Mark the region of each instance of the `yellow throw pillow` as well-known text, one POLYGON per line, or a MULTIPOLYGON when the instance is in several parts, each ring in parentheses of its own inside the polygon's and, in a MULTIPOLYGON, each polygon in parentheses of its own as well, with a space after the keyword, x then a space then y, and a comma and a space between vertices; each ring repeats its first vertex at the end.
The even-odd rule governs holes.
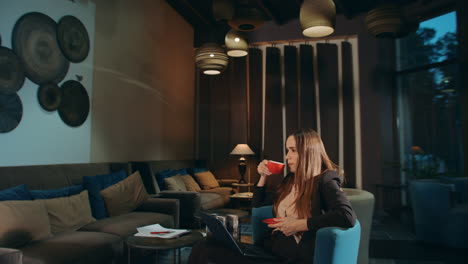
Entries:
POLYGON ((209 171, 205 171, 207 172, 203 172, 195 173, 195 177, 199 184, 200 184, 201 188, 205 190, 215 188, 221 187, 220 186, 214 175, 209 171))
POLYGON ((201 189, 197 182, 195 181, 191 175, 183 175, 181 177, 184 183, 187 190, 188 191, 194 191, 198 192, 202 190, 201 189))
POLYGON ((172 191, 187 191, 187 189, 181 175, 177 174, 177 175, 170 177, 164 179, 167 189, 167 190, 172 191))
POLYGON ((55 234, 67 231, 74 231, 89 223, 96 221, 92 216, 88 195, 88 191, 84 189, 80 194, 64 197, 40 200, 45 204, 49 218, 52 233, 55 234))
POLYGON ((129 176, 123 180, 99 192, 104 199, 109 216, 115 216, 124 214, 133 211, 146 201, 149 197, 141 178, 140 174, 137 170, 136 172, 129 176))
POLYGON ((6 247, 17 248, 33 240, 39 240, 51 236, 50 224, 45 205, 39 200, 35 200, 31 201, 4 201, 0 202, 0 247, 6 247))

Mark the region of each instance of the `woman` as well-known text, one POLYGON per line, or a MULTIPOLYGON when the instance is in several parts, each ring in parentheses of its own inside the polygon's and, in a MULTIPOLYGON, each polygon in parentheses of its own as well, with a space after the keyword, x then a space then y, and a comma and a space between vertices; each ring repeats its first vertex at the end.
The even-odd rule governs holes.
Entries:
MULTIPOLYGON (((273 204, 275 219, 276 223, 268 225, 273 231, 265 237, 265 247, 284 261, 288 263, 312 263, 316 231, 320 228, 330 226, 349 228, 354 226, 356 217, 350 203, 341 189, 341 181, 338 168, 329 158, 326 152, 322 141, 318 134, 312 129, 303 129, 289 136, 286 142, 286 159, 290 172, 283 180, 273 195, 266 192, 266 184, 271 173, 267 168, 268 160, 262 161, 257 168, 260 178, 255 188, 253 200, 253 207, 273 204)), ((226 263, 226 258, 233 262, 244 261, 241 256, 236 256, 225 249, 213 244, 206 243, 202 245, 198 245, 193 248, 189 263, 202 263, 207 262, 218 263, 226 263)))

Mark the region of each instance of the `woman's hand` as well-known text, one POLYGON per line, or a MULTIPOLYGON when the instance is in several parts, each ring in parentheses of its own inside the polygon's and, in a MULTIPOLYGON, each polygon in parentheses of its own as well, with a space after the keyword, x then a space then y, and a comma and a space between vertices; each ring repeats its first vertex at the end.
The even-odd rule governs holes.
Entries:
POLYGON ((257 172, 262 176, 267 176, 272 174, 269 170, 267 166, 268 162, 268 160, 264 160, 260 162, 257 168, 257 172))
POLYGON ((273 224, 269 224, 268 227, 272 228, 276 228, 274 229, 280 231, 286 236, 290 236, 293 235, 298 232, 307 231, 308 231, 307 223, 307 219, 298 219, 291 217, 278 217, 280 218, 275 218, 273 219, 277 222, 273 224))
POLYGON ((257 184, 258 187, 262 187, 265 186, 266 182, 266 178, 267 176, 272 174, 269 170, 267 166, 268 162, 268 160, 264 160, 260 162, 257 168, 257 171, 260 175, 261 176, 257 184))

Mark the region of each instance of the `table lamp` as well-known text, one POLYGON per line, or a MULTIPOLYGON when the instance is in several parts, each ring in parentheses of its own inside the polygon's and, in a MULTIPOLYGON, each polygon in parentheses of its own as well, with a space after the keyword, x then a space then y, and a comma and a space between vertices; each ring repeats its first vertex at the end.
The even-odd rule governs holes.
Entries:
POLYGON ((246 183, 244 177, 246 170, 247 165, 246 164, 246 160, 244 156, 245 155, 253 155, 255 154, 247 144, 237 144, 235 148, 231 151, 230 155, 241 155, 239 162, 238 169, 239 167, 239 172, 241 176, 239 183, 246 183))

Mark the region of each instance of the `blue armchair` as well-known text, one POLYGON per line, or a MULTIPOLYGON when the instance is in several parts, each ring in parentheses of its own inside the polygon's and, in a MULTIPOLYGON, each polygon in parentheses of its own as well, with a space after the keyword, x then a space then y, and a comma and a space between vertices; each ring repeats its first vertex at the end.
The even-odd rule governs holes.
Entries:
POLYGON ((468 206, 464 205, 458 205, 452 200, 452 196, 455 186, 451 184, 445 184, 434 181, 417 180, 410 183, 410 196, 414 219, 416 235, 417 239, 428 243, 441 244, 451 247, 460 248, 468 248, 468 206))
MULTIPOLYGON (((323 264, 345 264, 349 263, 355 264, 357 261, 360 238, 361 228, 359 221, 356 221, 356 225, 353 227, 348 229, 344 229, 336 227, 329 227, 318 229, 316 237, 316 246, 314 258, 314 263, 323 264)), ((263 206, 265 207, 253 208, 251 220, 253 232, 252 239, 254 245, 262 245, 264 234, 270 230, 262 220, 264 219, 273 217, 272 206, 263 206)))

